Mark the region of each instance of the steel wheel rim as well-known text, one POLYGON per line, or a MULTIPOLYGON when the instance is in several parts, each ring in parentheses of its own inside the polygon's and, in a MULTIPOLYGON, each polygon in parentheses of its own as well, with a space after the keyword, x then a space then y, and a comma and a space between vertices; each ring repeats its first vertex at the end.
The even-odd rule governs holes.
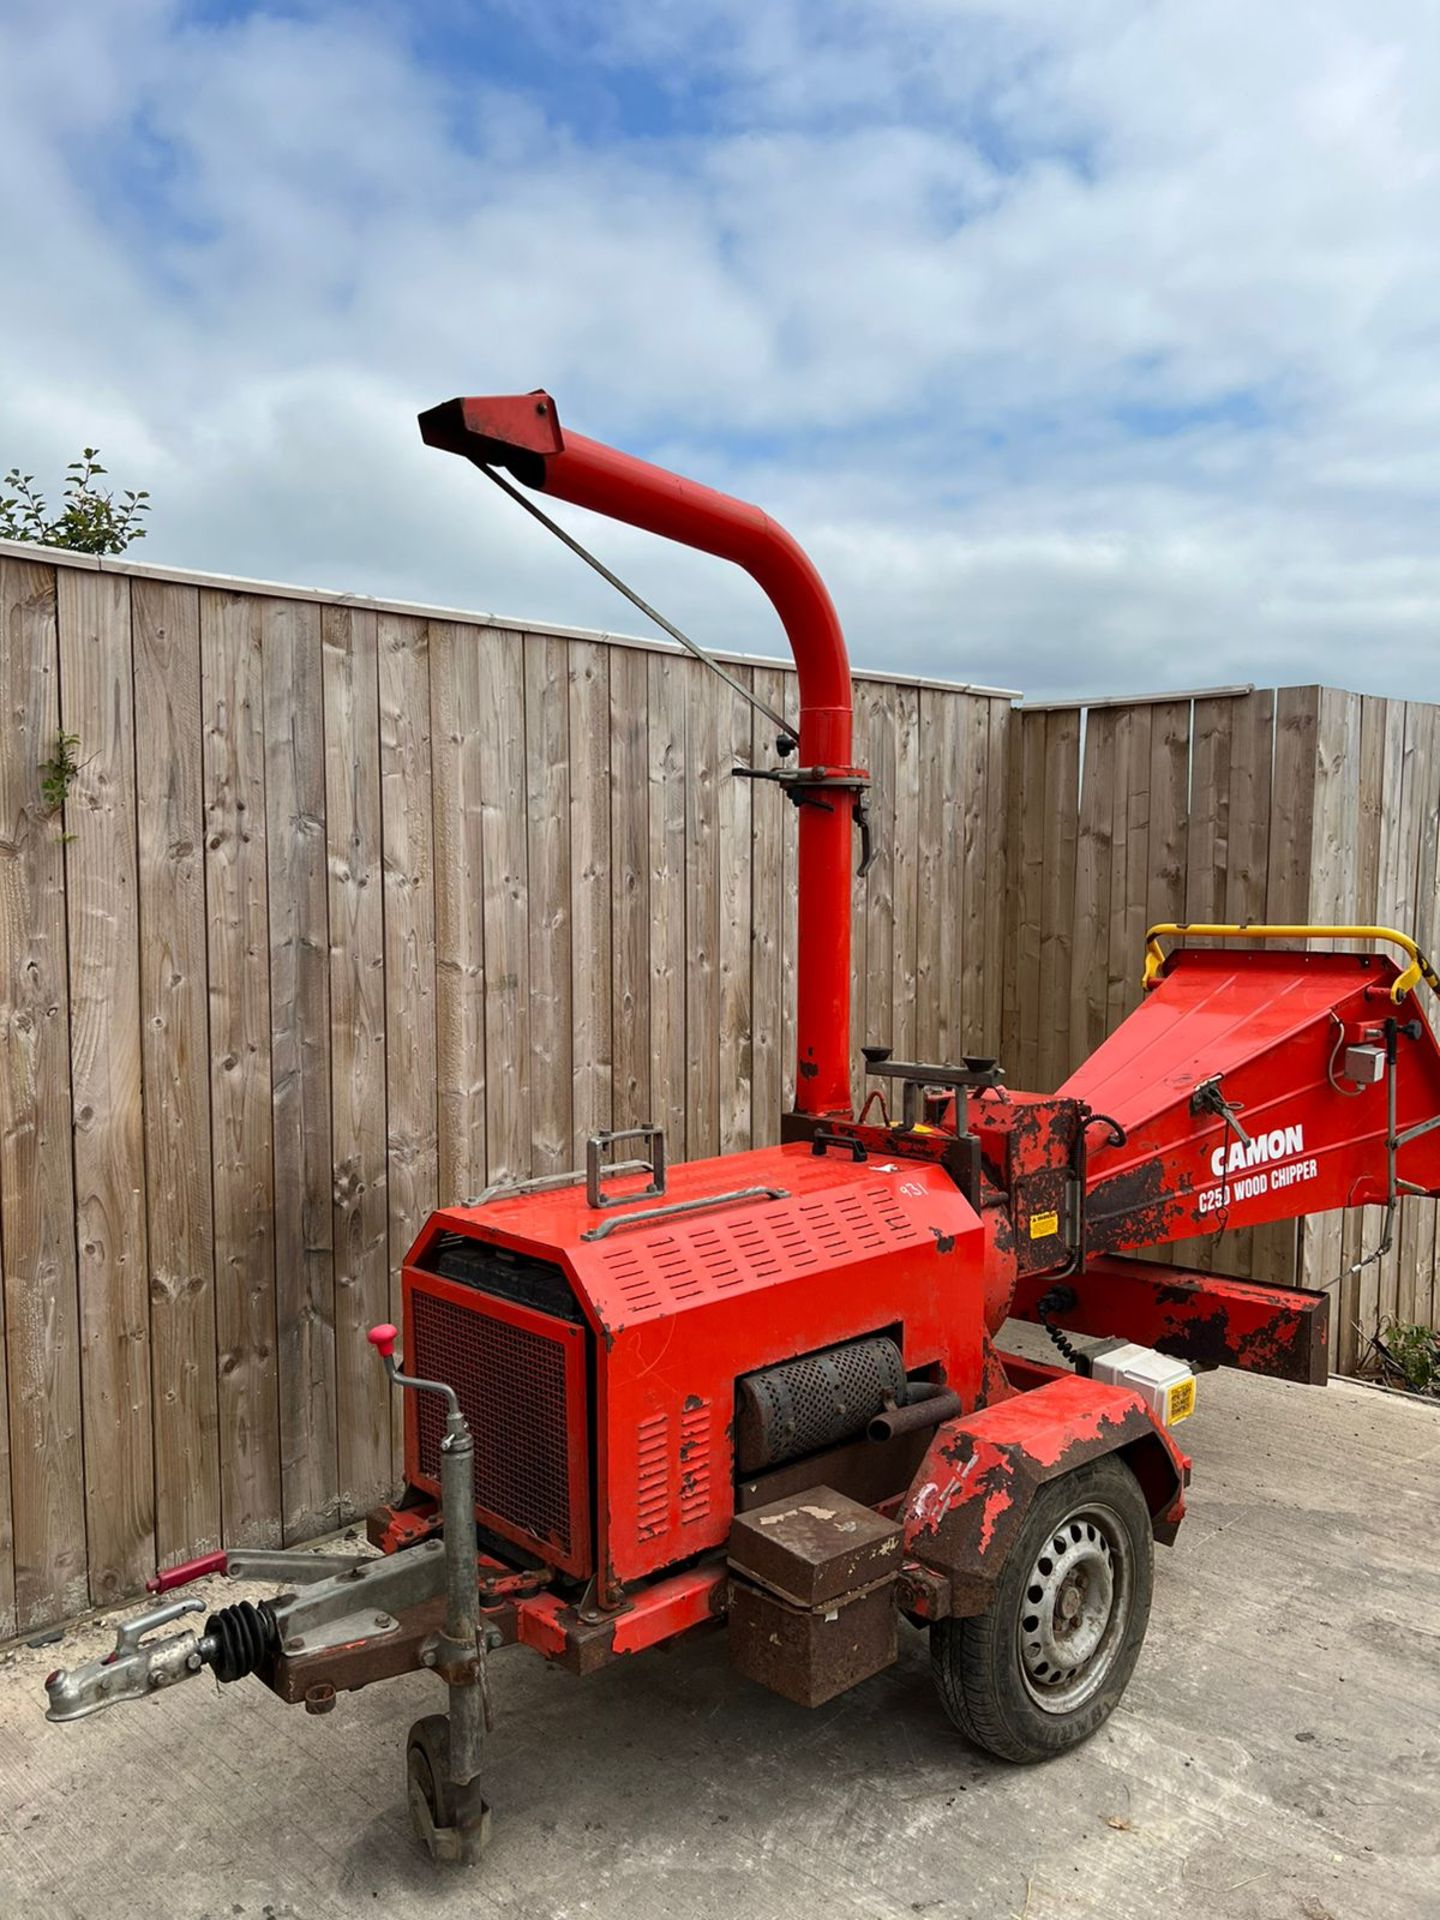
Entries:
POLYGON ((1030 1699, 1044 1712, 1056 1715, 1074 1712, 1103 1688, 1122 1647, 1133 1601, 1133 1568, 1125 1528, 1118 1514, 1104 1503, 1088 1503, 1062 1518, 1044 1542, 1026 1578, 1017 1625, 1020 1674, 1030 1699))

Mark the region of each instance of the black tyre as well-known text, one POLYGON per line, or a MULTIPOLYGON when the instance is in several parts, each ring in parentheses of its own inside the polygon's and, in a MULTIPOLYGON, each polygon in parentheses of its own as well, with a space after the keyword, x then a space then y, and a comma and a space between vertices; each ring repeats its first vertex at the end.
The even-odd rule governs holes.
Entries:
POLYGON ((976 1617, 939 1622, 931 1630, 932 1669, 945 1710, 967 1740, 1000 1758, 1019 1763, 1037 1762, 1068 1751, 1099 1729, 1122 1697, 1142 1647, 1150 1612, 1153 1578, 1153 1544, 1148 1506, 1135 1477, 1120 1459, 1106 1456, 1041 1487, 1005 1562, 988 1611, 976 1617))
POLYGON ((427 1846, 426 1819, 433 1829, 450 1829, 455 1822, 450 1790, 449 1723, 445 1715, 434 1713, 412 1724, 407 1741, 407 1793, 413 1825, 418 1836, 427 1846))
POLYGON ((490 1810, 482 1795, 478 1777, 456 1788, 451 1781, 450 1723, 447 1715, 431 1714, 413 1724, 407 1740, 407 1796, 412 1825, 418 1839, 436 1863, 468 1864, 478 1860, 490 1837, 490 1810))

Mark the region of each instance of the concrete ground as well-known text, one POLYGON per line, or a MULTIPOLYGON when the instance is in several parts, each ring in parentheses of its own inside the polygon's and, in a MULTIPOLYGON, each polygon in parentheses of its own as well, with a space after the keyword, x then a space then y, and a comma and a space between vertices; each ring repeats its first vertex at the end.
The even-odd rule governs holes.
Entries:
POLYGON ((1323 1392, 1221 1374, 1201 1381, 1200 1409, 1184 1431, 1197 1462, 1190 1515, 1173 1550, 1160 1552, 1151 1635, 1123 1706, 1085 1749, 1038 1769, 1017 1770, 976 1755, 946 1723, 930 1685, 924 1639, 906 1630, 896 1668, 812 1715, 732 1675, 719 1629, 578 1681, 516 1650, 494 1663, 497 1721, 486 1788, 494 1807, 494 1842, 480 1867, 438 1877, 413 1846, 402 1799, 402 1748, 409 1722, 442 1702, 436 1682, 419 1676, 348 1697, 325 1719, 283 1707, 255 1682, 218 1690, 207 1676, 156 1699, 61 1729, 42 1720, 42 1675, 89 1653, 108 1633, 73 1629, 62 1647, 0 1650, 0 1915, 108 1920, 325 1920, 331 1916, 511 1916, 517 1920, 657 1920, 664 1916, 1069 1920, 1073 1916, 1217 1916, 1219 1920, 1430 1920, 1440 1899, 1440 1410, 1344 1383, 1323 1392))

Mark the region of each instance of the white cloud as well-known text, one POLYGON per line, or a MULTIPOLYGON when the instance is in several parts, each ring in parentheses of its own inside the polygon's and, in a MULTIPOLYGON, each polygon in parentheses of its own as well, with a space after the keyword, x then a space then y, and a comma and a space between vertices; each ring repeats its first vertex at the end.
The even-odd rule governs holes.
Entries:
MULTIPOLYGON (((552 35, 531 93, 467 59, 445 68, 419 62, 398 15, 334 3, 218 24, 163 0, 17 2, 0 18, 0 107, 11 187, 0 210, 0 461, 55 474, 83 440, 102 445, 114 475, 156 497, 146 558, 615 626, 633 622, 609 593, 464 469, 419 447, 413 413, 452 392, 550 386, 569 422, 759 500, 809 543, 835 591, 857 659, 1048 691, 1316 678, 1440 698, 1440 359, 1440 17, 1410 4, 1231 0, 1030 0, 1004 8, 947 0, 696 0, 530 8, 552 35), (590 85, 645 83, 672 102, 666 127, 570 125, 564 83, 579 62, 590 85)), ((581 532, 677 618, 716 644, 777 645, 759 594, 719 565, 591 521, 581 532)))

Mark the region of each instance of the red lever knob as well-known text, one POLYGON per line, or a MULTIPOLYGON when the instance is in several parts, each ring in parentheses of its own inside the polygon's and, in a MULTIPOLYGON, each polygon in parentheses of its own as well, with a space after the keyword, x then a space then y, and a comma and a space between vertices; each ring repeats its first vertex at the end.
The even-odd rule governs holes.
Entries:
POLYGON ((375 1347, 382 1358, 389 1359, 392 1355, 398 1336, 398 1329, 392 1324, 381 1324, 370 1329, 367 1335, 368 1341, 375 1347))

